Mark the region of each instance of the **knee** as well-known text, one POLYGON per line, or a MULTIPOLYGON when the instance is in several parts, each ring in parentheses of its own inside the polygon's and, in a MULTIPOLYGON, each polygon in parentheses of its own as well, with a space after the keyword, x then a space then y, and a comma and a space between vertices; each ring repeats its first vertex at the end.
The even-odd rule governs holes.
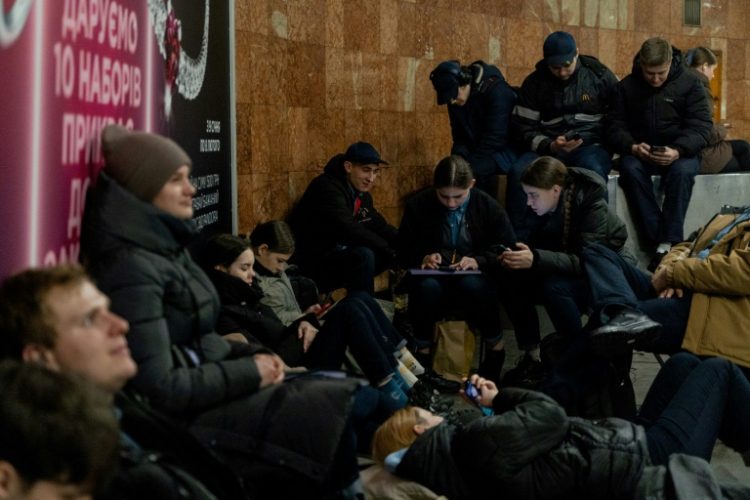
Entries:
POLYGON ((698 357, 691 353, 687 352, 679 352, 670 356, 670 358, 666 361, 670 365, 685 367, 689 369, 693 369, 702 362, 698 357))
POLYGON ((585 260, 604 255, 608 255, 612 251, 608 247, 601 243, 596 242, 592 242, 585 245, 582 250, 581 253, 582 260, 586 261, 585 260))

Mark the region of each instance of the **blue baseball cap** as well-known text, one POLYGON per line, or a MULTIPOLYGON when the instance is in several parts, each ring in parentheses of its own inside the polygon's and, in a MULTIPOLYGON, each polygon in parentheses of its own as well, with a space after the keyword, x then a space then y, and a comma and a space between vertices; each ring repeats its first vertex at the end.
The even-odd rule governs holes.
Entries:
POLYGON ((347 149, 344 155, 344 160, 361 165, 378 164, 388 165, 388 161, 382 160, 377 150, 370 144, 366 142, 359 141, 350 145, 347 149))
POLYGON ((557 31, 550 34, 546 39, 543 46, 543 50, 545 62, 548 66, 567 66, 571 64, 577 53, 577 46, 574 38, 570 33, 562 31, 557 31))

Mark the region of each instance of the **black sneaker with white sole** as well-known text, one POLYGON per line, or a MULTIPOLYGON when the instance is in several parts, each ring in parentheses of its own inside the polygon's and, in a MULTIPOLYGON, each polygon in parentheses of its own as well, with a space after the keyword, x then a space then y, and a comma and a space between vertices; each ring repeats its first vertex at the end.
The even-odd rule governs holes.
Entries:
POLYGON ((647 350, 661 334, 662 325, 641 312, 631 309, 625 309, 617 314, 605 324, 593 330, 589 334, 591 344, 593 349, 598 352, 615 351, 625 348, 631 348, 639 350, 647 350))

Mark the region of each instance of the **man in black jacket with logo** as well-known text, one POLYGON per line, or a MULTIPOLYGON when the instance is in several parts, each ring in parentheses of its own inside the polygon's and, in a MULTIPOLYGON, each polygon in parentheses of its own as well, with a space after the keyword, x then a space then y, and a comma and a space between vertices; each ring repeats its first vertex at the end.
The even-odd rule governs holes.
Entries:
POLYGON ((375 208, 370 192, 382 165, 388 165, 370 143, 356 142, 348 147, 345 153, 334 156, 326 165, 322 174, 313 179, 300 200, 292 211, 288 221, 294 233, 297 247, 293 259, 302 269, 302 274, 313 279, 322 291, 329 291, 343 286, 350 291, 363 290, 373 293, 374 289, 373 278, 391 266, 395 258, 393 247, 397 231, 375 208))
POLYGON ((712 128, 712 117, 702 84, 696 76, 685 68, 680 51, 661 38, 652 38, 644 42, 634 60, 632 72, 618 84, 611 113, 608 140, 614 150, 622 156, 620 166, 620 183, 636 218, 640 222, 649 243, 656 249, 653 268, 673 244, 684 240, 683 227, 695 177, 700 168, 699 153, 705 146, 712 128), (664 194, 664 201, 660 208, 655 197, 651 175, 660 175, 664 194))
POLYGON ((523 221, 526 208, 526 197, 520 185, 520 177, 524 168, 539 156, 554 156, 569 166, 588 169, 597 173, 606 181, 612 166, 611 154, 604 148, 603 141, 604 120, 617 79, 609 69, 594 57, 580 54, 574 38, 570 33, 560 31, 550 34, 546 39, 543 47, 544 59, 538 62, 534 71, 526 77, 520 89, 518 101, 513 111, 512 122, 521 142, 527 150, 514 165, 508 180, 508 198, 506 206, 520 240, 526 237, 523 221))
POLYGON ((468 161, 474 172, 478 187, 484 190, 489 190, 488 180, 493 175, 507 172, 516 160, 517 154, 511 144, 509 133, 510 116, 516 101, 516 95, 496 66, 487 64, 480 60, 472 63, 468 66, 462 66, 459 61, 449 60, 440 63, 430 74, 430 78, 437 94, 437 105, 447 104, 453 142, 451 154, 461 156, 468 161))

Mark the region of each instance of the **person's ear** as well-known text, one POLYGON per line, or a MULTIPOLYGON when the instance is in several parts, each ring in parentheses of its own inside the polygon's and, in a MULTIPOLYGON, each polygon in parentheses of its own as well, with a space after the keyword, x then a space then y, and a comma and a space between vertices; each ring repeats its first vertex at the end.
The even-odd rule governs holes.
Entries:
POLYGON ((14 497, 20 489, 20 478, 14 466, 10 463, 6 461, 0 461, 0 500, 10 499, 14 497))
POLYGON ((343 163, 344 169, 347 174, 351 174, 353 168, 353 164, 349 161, 344 161, 343 163))
POLYGON ((265 256, 265 254, 269 252, 269 245, 264 243, 256 247, 256 254, 259 255, 265 256))
POLYGON ((215 270, 225 273, 228 273, 228 269, 224 266, 220 264, 216 264, 214 267, 215 270))
POLYGON ((54 354, 50 349, 38 344, 28 344, 23 347, 21 355, 23 361, 25 362, 36 363, 51 369, 56 370, 58 367, 54 354))
POLYGON ((472 179, 468 187, 470 189, 474 188, 476 183, 476 179, 472 179))
POLYGON ((418 436, 420 436, 428 429, 422 424, 414 424, 413 429, 414 433, 418 436))

